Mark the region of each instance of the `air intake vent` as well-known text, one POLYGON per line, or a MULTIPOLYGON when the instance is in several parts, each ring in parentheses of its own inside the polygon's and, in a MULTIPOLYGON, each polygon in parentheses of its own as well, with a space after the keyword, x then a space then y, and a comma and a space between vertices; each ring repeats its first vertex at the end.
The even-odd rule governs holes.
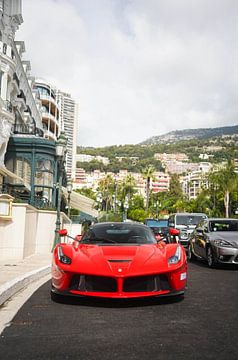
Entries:
POLYGON ((131 260, 127 259, 129 260, 122 259, 124 260, 116 259, 110 259, 112 260, 108 260, 108 262, 121 263, 131 262, 131 260))

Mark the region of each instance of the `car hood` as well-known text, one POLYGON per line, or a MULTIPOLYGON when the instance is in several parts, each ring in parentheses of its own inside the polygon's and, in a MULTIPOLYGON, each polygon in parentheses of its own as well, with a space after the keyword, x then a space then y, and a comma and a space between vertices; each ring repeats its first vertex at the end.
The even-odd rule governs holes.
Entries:
POLYGON ((238 231, 225 232, 221 232, 217 231, 210 234, 210 239, 211 241, 218 240, 218 239, 227 241, 235 247, 238 247, 238 231))
POLYGON ((176 245, 174 244, 163 246, 159 244, 152 245, 128 246, 113 246, 104 245, 102 246, 81 244, 78 249, 72 251, 72 258, 71 271, 82 272, 89 274, 111 276, 109 275, 125 276, 129 274, 137 275, 168 271, 168 263, 167 258, 175 253, 176 249, 176 245))

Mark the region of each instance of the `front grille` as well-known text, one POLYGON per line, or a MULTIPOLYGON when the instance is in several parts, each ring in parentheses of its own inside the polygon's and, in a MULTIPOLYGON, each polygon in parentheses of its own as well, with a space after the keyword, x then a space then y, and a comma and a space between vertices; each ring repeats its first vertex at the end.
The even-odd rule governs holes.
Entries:
POLYGON ((170 286, 166 275, 150 275, 148 276, 144 276, 130 277, 126 279, 125 280, 123 286, 123 291, 126 292, 151 292, 163 290, 169 290, 170 286))
POLYGON ((117 290, 117 284, 116 279, 115 279, 108 277, 101 276, 85 275, 74 275, 71 280, 70 287, 71 290, 77 290, 87 292, 116 292, 117 290))

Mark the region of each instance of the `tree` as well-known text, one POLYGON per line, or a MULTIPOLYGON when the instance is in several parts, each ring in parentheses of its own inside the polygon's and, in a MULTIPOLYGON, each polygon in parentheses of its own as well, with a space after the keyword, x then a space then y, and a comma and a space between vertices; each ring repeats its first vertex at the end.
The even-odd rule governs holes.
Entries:
POLYGON ((99 181, 99 185, 98 190, 101 194, 102 198, 102 210, 105 210, 107 213, 110 208, 111 208, 113 204, 114 186, 114 180, 112 176, 112 175, 109 174, 99 181))
POLYGON ((230 196, 231 192, 235 191, 237 187, 238 183, 238 175, 236 171, 235 172, 235 167, 231 160, 228 160, 226 167, 219 170, 214 173, 210 173, 209 180, 212 184, 217 190, 222 192, 223 196, 223 200, 225 209, 225 217, 228 218, 229 216, 230 200, 230 196))
POLYGON ((142 171, 142 175, 143 177, 146 181, 146 212, 148 212, 149 205, 150 189, 151 180, 154 179, 154 174, 155 170, 154 166, 150 165, 149 165, 142 171))
POLYGON ((135 189, 136 185, 136 182, 134 177, 130 174, 128 174, 123 180, 121 186, 121 193, 122 197, 121 200, 124 201, 127 196, 129 200, 130 200, 133 195, 136 191, 135 189))

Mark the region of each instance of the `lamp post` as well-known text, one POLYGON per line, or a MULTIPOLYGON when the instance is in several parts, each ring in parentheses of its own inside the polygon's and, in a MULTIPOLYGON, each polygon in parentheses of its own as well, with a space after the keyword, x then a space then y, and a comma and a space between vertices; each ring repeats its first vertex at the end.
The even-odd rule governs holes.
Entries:
POLYGON ((70 204, 70 200, 72 189, 72 181, 70 180, 68 180, 67 184, 68 200, 68 209, 67 214, 69 218, 70 216, 70 211, 71 209, 70 204))
POLYGON ((117 211, 117 180, 116 175, 115 173, 114 180, 114 191, 113 204, 113 208, 115 214, 117 211))
POLYGON ((128 198, 126 195, 125 200, 123 206, 123 211, 124 209, 123 214, 123 221, 126 221, 127 217, 127 211, 129 207, 128 198))
POLYGON ((159 201, 160 200, 156 200, 156 201, 154 205, 156 213, 156 216, 158 219, 159 215, 159 208, 161 205, 159 201))
POLYGON ((61 198, 62 186, 62 179, 64 166, 65 158, 67 143, 67 139, 65 136, 64 132, 61 132, 59 137, 57 141, 56 142, 56 150, 57 168, 59 172, 58 175, 58 182, 56 186, 57 190, 58 190, 57 203, 57 213, 56 222, 55 235, 53 249, 60 241, 60 237, 58 232, 60 229, 61 222, 60 215, 61 198))
POLYGON ((98 205, 98 211, 100 217, 100 212, 102 209, 102 203, 103 199, 102 198, 102 194, 99 192, 96 197, 96 201, 98 205))

